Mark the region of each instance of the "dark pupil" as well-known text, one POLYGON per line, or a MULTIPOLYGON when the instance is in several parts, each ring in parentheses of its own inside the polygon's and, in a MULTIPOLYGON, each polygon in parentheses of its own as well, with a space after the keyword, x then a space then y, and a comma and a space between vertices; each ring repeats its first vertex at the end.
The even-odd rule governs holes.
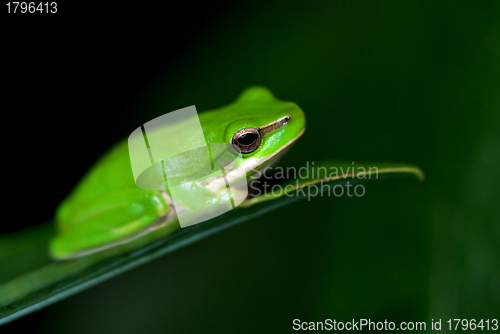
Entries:
POLYGON ((257 140, 258 136, 257 134, 253 133, 245 133, 238 138, 238 142, 242 145, 244 145, 246 146, 250 145, 257 140))

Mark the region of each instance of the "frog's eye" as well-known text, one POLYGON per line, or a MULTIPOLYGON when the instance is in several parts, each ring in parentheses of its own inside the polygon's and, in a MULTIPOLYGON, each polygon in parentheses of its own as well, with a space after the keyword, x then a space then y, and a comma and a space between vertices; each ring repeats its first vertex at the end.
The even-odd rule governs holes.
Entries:
POLYGON ((233 135, 232 140, 232 144, 238 147, 242 154, 246 154, 250 153, 256 150, 260 146, 261 142, 261 134, 258 128, 245 128, 238 131, 233 135))

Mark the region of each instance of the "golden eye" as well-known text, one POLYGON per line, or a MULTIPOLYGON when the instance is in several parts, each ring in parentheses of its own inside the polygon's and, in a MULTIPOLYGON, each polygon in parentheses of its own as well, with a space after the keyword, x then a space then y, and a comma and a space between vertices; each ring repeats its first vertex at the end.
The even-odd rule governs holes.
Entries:
POLYGON ((232 144, 238 147, 241 153, 247 154, 252 152, 256 150, 260 146, 261 142, 261 136, 260 132, 258 128, 245 128, 238 131, 233 135, 232 140, 232 144))

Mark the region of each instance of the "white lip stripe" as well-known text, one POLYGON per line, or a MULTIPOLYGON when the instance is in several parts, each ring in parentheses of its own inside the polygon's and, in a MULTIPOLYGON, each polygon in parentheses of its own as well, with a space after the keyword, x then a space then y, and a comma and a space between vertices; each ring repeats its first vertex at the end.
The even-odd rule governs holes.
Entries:
MULTIPOLYGON (((244 168, 244 174, 248 173, 254 169, 264 164, 265 162, 270 160, 292 144, 304 133, 305 129, 303 129, 297 136, 285 145, 271 155, 267 157, 263 157, 258 159, 252 158, 246 159, 244 163, 236 169, 232 171, 227 173, 227 178, 229 182, 233 181, 233 180, 242 175, 243 174, 239 171, 244 168)), ((206 185, 206 189, 214 192, 218 191, 221 187, 226 186, 224 178, 216 178, 206 185)))

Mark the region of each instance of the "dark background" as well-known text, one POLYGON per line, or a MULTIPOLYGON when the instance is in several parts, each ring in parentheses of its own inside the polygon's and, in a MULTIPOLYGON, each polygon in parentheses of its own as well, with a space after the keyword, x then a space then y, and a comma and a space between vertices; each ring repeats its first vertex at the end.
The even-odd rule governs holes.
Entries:
POLYGON ((6 14, 2 8, 1 64, 3 134, 4 196, 0 232, 7 233, 50 219, 59 203, 93 162, 112 144, 155 116, 194 104, 200 112, 229 103, 248 85, 267 85, 279 99, 295 101, 307 113, 306 133, 282 161, 282 165, 332 158, 350 161, 397 161, 417 164, 427 175, 423 184, 411 179, 383 180, 366 184, 366 195, 361 198, 317 198, 298 202, 222 232, 145 265, 1 328, 2 333, 30 329, 46 333, 163 332, 291 332, 293 319, 307 321, 367 319, 401 322, 457 318, 476 319, 500 318, 500 176, 500 3, 496 1, 332 1, 307 3, 198 4, 186 3, 174 8, 141 4, 103 8, 86 3, 59 6, 59 14, 6 14))

